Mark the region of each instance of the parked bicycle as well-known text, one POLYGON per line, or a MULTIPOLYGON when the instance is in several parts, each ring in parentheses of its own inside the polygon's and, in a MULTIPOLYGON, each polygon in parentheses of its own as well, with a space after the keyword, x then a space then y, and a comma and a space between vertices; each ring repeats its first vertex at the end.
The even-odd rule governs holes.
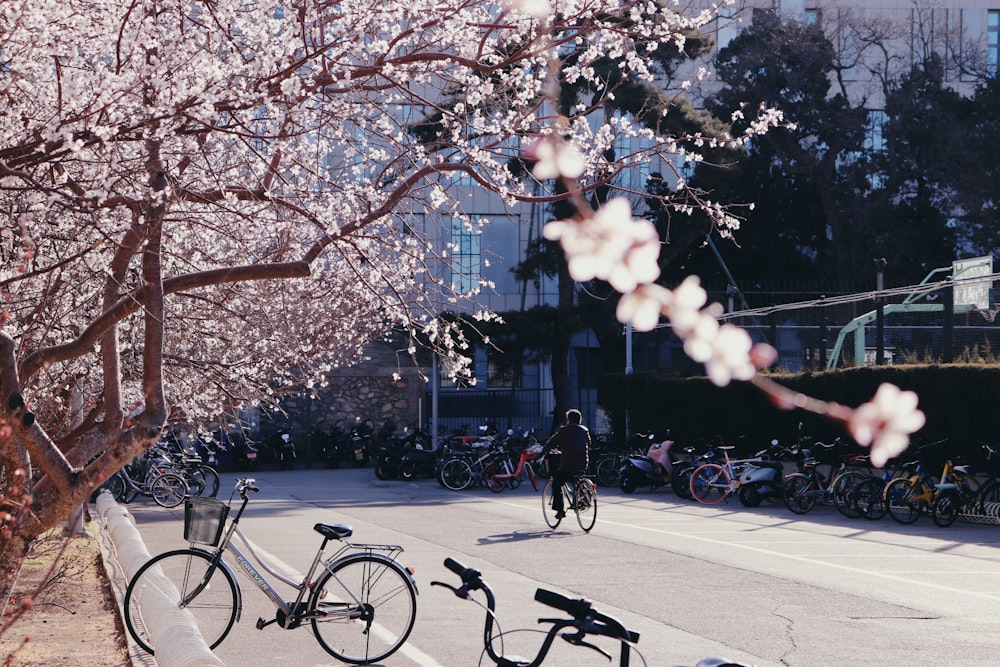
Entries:
MULTIPOLYGON (((597 487, 590 475, 577 475, 562 486, 563 500, 563 506, 568 511, 573 511, 581 528, 586 532, 590 531, 596 523, 597 509, 597 487)), ((542 495, 542 503, 543 515, 547 525, 554 530, 560 524, 561 519, 553 508, 555 486, 551 478, 546 482, 542 495)))
POLYGON ((242 594, 234 572, 223 556, 227 552, 277 608, 274 619, 257 619, 257 630, 275 623, 285 629, 295 629, 308 622, 321 648, 339 660, 355 664, 377 663, 396 652, 408 638, 415 621, 417 589, 411 572, 394 558, 404 550, 400 546, 348 543, 353 531, 349 525, 316 523, 313 529, 324 538, 302 582, 296 582, 280 574, 260 556, 238 527, 251 493, 259 490, 253 479, 239 479, 235 491, 243 502, 225 529, 231 505, 215 498, 189 498, 185 508, 184 534, 190 548, 171 551, 156 556, 139 569, 128 585, 124 600, 125 619, 128 632, 143 649, 152 655, 157 647, 156 619, 150 617, 167 609, 181 609, 189 612, 210 649, 222 643, 242 613, 242 594), (296 591, 294 599, 287 601, 250 561, 251 556, 264 571, 296 591), (330 541, 339 542, 339 548, 329 557, 324 552, 330 541), (231 540, 238 535, 249 556, 231 540), (209 545, 212 550, 194 546, 209 545))
POLYGON ((729 453, 733 446, 718 446, 713 449, 722 453, 722 460, 717 463, 704 463, 691 473, 689 488, 693 499, 705 504, 717 504, 728 496, 738 492, 740 475, 746 466, 761 461, 759 457, 741 459, 737 458, 730 458, 729 453))
POLYGON ((848 446, 838 438, 831 444, 816 442, 809 448, 801 450, 800 471, 787 476, 784 485, 784 501, 787 508, 795 514, 804 514, 810 512, 818 502, 833 504, 840 513, 849 518, 858 518, 863 515, 855 499, 854 489, 860 484, 869 480, 871 476, 867 464, 868 458, 848 451, 848 446), (814 455, 817 450, 835 458, 825 475, 819 468, 820 460, 814 455))
POLYGON ((518 458, 518 462, 515 469, 509 457, 502 458, 486 471, 485 483, 490 490, 497 494, 508 488, 516 489, 520 484, 522 477, 526 477, 531 483, 534 490, 538 491, 538 483, 532 462, 538 460, 542 452, 542 445, 535 444, 523 450, 518 458))
POLYGON ((180 505, 189 494, 189 489, 186 481, 180 474, 155 461, 151 452, 146 452, 124 466, 101 485, 110 492, 117 502, 129 503, 139 496, 151 497, 159 506, 170 508, 180 505))
POLYGON ((535 600, 566 613, 571 618, 541 618, 538 623, 551 624, 535 657, 530 659, 504 655, 503 646, 503 633, 494 633, 495 616, 495 595, 478 570, 466 567, 452 558, 446 558, 443 565, 461 579, 462 585, 457 587, 440 581, 432 581, 431 586, 441 586, 450 590, 459 598, 471 599, 470 592, 482 591, 486 600, 486 613, 484 633, 484 652, 491 662, 499 667, 537 667, 543 663, 557 635, 572 645, 588 648, 600 654, 609 660, 613 660, 613 654, 589 640, 588 635, 608 638, 617 644, 619 656, 619 667, 629 667, 631 654, 635 653, 645 666, 645 660, 636 647, 640 633, 628 629, 617 619, 594 609, 592 602, 583 598, 573 599, 546 589, 538 588, 535 594, 535 600))
POLYGON ((979 495, 979 485, 974 476, 963 466, 956 467, 951 460, 945 460, 940 479, 934 479, 920 459, 903 464, 908 475, 890 481, 884 489, 883 496, 889 515, 900 524, 912 524, 924 513, 931 513, 936 524, 943 527, 950 525, 965 505, 973 506, 979 495), (935 507, 942 496, 947 496, 935 513, 935 507))

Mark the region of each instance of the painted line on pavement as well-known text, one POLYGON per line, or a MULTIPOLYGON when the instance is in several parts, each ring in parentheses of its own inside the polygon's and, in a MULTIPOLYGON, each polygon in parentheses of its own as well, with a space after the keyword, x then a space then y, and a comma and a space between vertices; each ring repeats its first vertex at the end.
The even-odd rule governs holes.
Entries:
MULTIPOLYGON (((920 580, 916 580, 857 567, 810 558, 734 542, 730 540, 720 540, 693 534, 610 520, 602 520, 598 518, 597 528, 603 523, 626 528, 679 538, 684 538, 710 544, 732 548, 736 548, 755 553, 813 565, 826 567, 859 575, 864 575, 950 593, 963 595, 995 602, 1000 601, 1000 596, 979 591, 972 591, 920 580)), ((490 499, 486 499, 490 502, 531 511, 535 514, 539 508, 529 509, 526 505, 490 499)))

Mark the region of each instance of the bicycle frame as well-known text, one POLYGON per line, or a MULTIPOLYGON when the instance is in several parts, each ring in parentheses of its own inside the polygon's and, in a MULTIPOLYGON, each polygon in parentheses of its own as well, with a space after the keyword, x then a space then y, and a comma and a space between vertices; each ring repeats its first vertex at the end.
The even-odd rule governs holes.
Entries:
MULTIPOLYGON (((531 462, 529 461, 527 453, 521 453, 516 469, 512 472, 508 470, 508 472, 496 474, 494 478, 508 482, 521 479, 522 473, 526 473, 529 480, 535 490, 538 490, 537 480, 531 462)), ((507 462, 505 460, 504 464, 506 468, 507 462)))

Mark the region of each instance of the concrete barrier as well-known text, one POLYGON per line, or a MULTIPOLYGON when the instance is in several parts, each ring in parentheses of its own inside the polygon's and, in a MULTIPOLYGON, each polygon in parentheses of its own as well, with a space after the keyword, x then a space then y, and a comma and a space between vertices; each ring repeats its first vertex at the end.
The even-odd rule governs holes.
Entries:
MULTIPOLYGON (((193 616, 187 610, 178 608, 167 596, 147 593, 142 596, 143 618, 152 637, 152 644, 156 647, 155 662, 159 667, 224 667, 224 663, 213 654, 200 634, 193 616)), ((113 544, 115 555, 127 584, 135 574, 151 557, 127 509, 119 505, 108 491, 102 491, 95 501, 103 524, 113 544)), ((173 584, 164 578, 157 590, 173 590, 173 584)))

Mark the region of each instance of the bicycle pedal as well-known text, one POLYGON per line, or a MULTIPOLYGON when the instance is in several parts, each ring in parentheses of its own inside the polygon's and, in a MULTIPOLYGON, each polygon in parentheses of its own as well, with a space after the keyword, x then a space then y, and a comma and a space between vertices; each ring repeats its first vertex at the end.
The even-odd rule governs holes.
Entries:
POLYGON ((259 617, 256 623, 256 629, 261 630, 272 623, 276 622, 276 619, 265 620, 263 617, 259 617))

